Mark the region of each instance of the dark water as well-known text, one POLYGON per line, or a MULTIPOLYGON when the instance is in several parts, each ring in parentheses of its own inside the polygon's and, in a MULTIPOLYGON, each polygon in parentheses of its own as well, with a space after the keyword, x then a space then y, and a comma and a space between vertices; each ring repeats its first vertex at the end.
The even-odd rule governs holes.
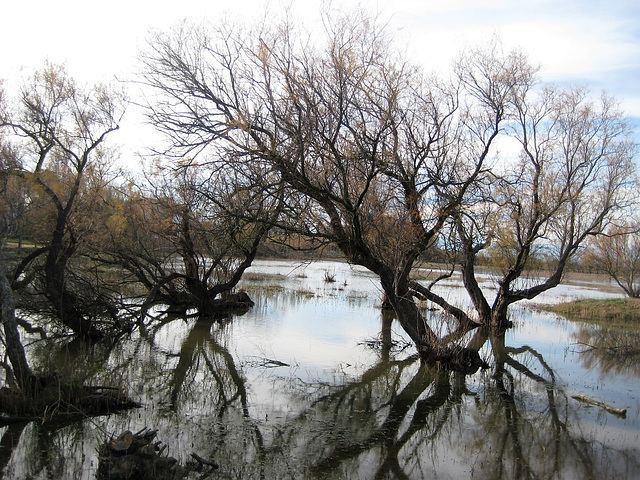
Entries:
MULTIPOLYGON (((32 424, 1 429, 0 460, 5 478, 94 479, 98 464, 96 449, 106 434, 149 427, 158 429, 158 438, 168 445, 169 454, 186 462, 191 452, 218 462, 221 469, 210 478, 413 479, 521 479, 640 478, 640 367, 610 363, 593 354, 578 353, 577 340, 586 327, 525 307, 513 310, 514 328, 499 338, 478 330, 469 334, 493 368, 470 375, 423 369, 397 324, 379 310, 381 294, 375 279, 363 271, 333 262, 299 266, 291 262, 258 262, 243 283, 257 305, 248 313, 223 322, 178 318, 157 322, 115 345, 96 344, 92 348, 75 341, 46 342, 32 337, 29 351, 33 361, 86 373, 94 384, 121 384, 145 406, 128 412, 56 426, 32 424), (570 397, 579 393, 629 411, 624 419, 598 408, 585 406, 570 397), (390 351, 371 346, 383 334, 397 341, 390 351), (335 276, 335 283, 324 282, 325 273, 335 276)), ((540 300, 548 302, 605 294, 594 289, 563 286, 540 300)), ((463 298, 457 288, 442 291, 452 298, 463 298)))

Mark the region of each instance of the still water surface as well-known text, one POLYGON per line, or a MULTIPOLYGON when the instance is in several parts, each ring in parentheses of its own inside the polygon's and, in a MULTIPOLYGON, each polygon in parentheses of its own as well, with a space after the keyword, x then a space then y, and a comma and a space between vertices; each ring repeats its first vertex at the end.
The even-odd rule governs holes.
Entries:
MULTIPOLYGON (((213 478, 246 479, 384 479, 388 478, 487 479, 567 479, 640 478, 640 369, 637 365, 613 366, 579 351, 576 338, 585 327, 525 305, 512 310, 515 327, 497 339, 477 330, 468 339, 482 345, 481 354, 493 368, 470 375, 423 369, 398 325, 379 309, 381 294, 376 279, 364 270, 326 261, 303 265, 287 261, 261 261, 251 268, 242 285, 257 304, 248 313, 225 321, 170 318, 155 322, 114 345, 97 344, 89 347, 79 341, 47 341, 31 337, 29 351, 33 361, 86 372, 94 383, 120 382, 144 407, 127 412, 51 427, 33 423, 0 429, 0 462, 5 478, 94 479, 98 464, 96 449, 107 434, 153 427, 174 457, 186 461, 192 451, 221 464, 213 478), (577 393, 629 410, 624 419, 571 399, 577 393), (391 350, 371 347, 382 335, 397 341, 391 350), (324 282, 327 273, 335 277, 335 283, 324 282)), ((545 302, 610 295, 594 288, 565 285, 537 301, 545 302)), ((452 286, 441 293, 463 300, 462 292, 452 286)))

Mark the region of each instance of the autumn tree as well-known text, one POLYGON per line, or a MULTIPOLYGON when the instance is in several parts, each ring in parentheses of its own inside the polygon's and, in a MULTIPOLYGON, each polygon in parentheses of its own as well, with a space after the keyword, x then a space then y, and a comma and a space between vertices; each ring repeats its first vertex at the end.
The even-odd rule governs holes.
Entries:
POLYGON ((281 197, 265 196, 263 191, 247 181, 244 175, 210 159, 206 165, 196 166, 193 162, 181 164, 158 162, 147 172, 145 180, 132 185, 118 212, 109 218, 110 225, 104 225, 111 238, 100 261, 119 265, 132 275, 147 294, 142 310, 155 303, 165 303, 172 309, 195 309, 203 316, 223 315, 231 308, 247 308, 254 303, 245 295, 233 292, 244 272, 253 262, 259 246, 279 216, 282 202, 281 197))
POLYGON ((26 203, 26 196, 21 184, 22 183, 14 174, 20 167, 20 161, 15 150, 12 145, 0 135, 0 243, 0 247, 4 247, 4 242, 10 237, 16 236, 20 247, 23 232, 27 208, 26 203))
MULTIPOLYGON (((5 255, 6 239, 19 229, 22 200, 16 196, 14 177, 10 174, 19 166, 19 161, 12 146, 0 135, 0 322, 2 326, 2 342, 11 366, 5 365, 8 370, 7 378, 15 381, 19 388, 23 390, 31 389, 35 381, 35 377, 27 359, 21 339, 15 314, 15 300, 12 287, 7 276, 7 268, 5 255)), ((0 112, 4 107, 3 91, 0 87, 0 112)))
POLYGON ((91 301, 79 288, 73 289, 74 282, 69 267, 91 224, 90 212, 97 201, 96 192, 106 181, 105 172, 113 154, 104 144, 108 135, 116 130, 124 109, 124 101, 122 95, 102 85, 87 89, 80 88, 70 77, 63 66, 48 65, 24 84, 15 103, 4 111, 0 124, 4 132, 12 137, 22 163, 13 173, 29 185, 30 200, 41 205, 32 214, 41 228, 40 239, 44 246, 23 257, 12 277, 16 281, 30 268, 39 272, 32 286, 43 293, 58 318, 69 328, 80 336, 100 336, 93 322, 93 312, 89 305, 91 301))

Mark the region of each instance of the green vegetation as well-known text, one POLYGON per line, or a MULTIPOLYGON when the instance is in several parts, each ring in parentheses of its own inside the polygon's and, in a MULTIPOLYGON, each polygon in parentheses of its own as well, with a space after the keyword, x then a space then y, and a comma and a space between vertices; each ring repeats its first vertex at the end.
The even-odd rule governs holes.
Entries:
POLYGON ((614 299, 583 299, 556 305, 552 305, 544 307, 547 310, 557 313, 566 317, 570 320, 586 322, 604 327, 613 328, 640 329, 640 299, 634 298, 616 298, 614 299))

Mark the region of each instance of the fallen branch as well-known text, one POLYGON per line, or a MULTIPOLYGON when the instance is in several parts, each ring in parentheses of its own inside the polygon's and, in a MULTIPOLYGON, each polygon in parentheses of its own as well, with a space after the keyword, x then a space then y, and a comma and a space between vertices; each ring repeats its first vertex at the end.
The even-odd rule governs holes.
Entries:
POLYGON ((626 415, 627 410, 623 408, 616 408, 595 400, 583 395, 572 395, 572 398, 577 400, 581 402, 597 406, 602 408, 608 412, 622 417, 626 415))
POLYGON ((32 421, 39 420, 41 419, 41 417, 29 416, 25 416, 17 417, 13 416, 11 417, 0 415, 0 427, 3 427, 7 425, 15 424, 28 423, 32 421))
POLYGON ((263 357, 253 357, 257 359, 255 361, 247 362, 254 366, 266 368, 290 367, 290 365, 281 361, 267 358, 263 357))
POLYGON ((214 469, 220 468, 218 467, 220 466, 216 463, 205 459, 201 457, 195 453, 191 453, 191 457, 196 460, 196 461, 202 465, 210 466, 214 469))
POLYGON ((412 345, 411 343, 404 340, 397 340, 385 341, 374 338, 372 339, 366 339, 358 343, 358 345, 362 345, 374 350, 381 350, 385 348, 391 349, 395 352, 401 352, 412 345))

